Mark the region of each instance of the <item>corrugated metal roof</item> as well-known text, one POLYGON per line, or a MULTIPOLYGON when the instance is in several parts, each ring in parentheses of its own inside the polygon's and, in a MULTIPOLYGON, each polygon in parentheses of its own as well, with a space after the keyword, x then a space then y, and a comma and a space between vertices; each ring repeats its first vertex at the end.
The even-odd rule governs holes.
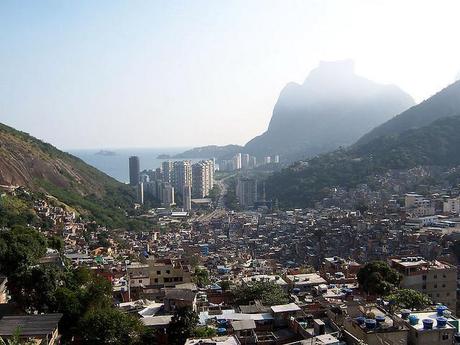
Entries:
POLYGON ((32 315, 10 316, 4 316, 0 321, 0 336, 8 336, 13 335, 18 328, 20 328, 20 332, 22 336, 44 335, 52 333, 57 327, 59 322, 62 317, 62 314, 46 314, 42 315, 32 315))

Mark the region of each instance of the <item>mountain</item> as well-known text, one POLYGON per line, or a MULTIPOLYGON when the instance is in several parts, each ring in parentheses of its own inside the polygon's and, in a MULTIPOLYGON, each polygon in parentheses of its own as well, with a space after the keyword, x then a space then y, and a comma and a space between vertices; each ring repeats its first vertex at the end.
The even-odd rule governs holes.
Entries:
POLYGON ((303 84, 289 83, 282 91, 274 108, 272 117, 267 131, 247 143, 245 148, 248 153, 258 156, 279 154, 285 160, 290 160, 304 158, 352 144, 360 137, 373 128, 413 105, 414 101, 411 97, 396 86, 378 84, 355 74, 353 61, 346 60, 335 62, 321 62, 317 68, 311 71, 303 84))
POLYGON ((230 158, 234 155, 245 150, 243 147, 238 145, 228 145, 224 146, 210 145, 208 146, 200 147, 191 149, 180 154, 174 156, 173 158, 180 159, 188 159, 205 158, 210 159, 208 158, 225 159, 230 158))
POLYGON ((423 102, 405 111, 379 126, 375 128, 358 140, 357 145, 363 145, 381 136, 398 134, 408 130, 422 127, 428 125, 434 121, 441 118, 453 116, 460 113, 460 82, 459 80, 423 102))
POLYGON ((460 135, 460 110, 457 116, 442 118, 426 126, 390 136, 383 136, 370 141, 364 145, 357 145, 351 148, 338 150, 311 159, 305 162, 298 162, 278 173, 273 174, 266 183, 267 192, 270 197, 277 198, 282 206, 291 207, 312 206, 314 202, 326 196, 325 191, 329 188, 338 187, 351 188, 361 183, 367 183, 371 177, 388 172, 393 169, 409 169, 422 165, 448 168, 460 165, 460 135))
POLYGON ((32 191, 47 193, 58 199, 89 219, 93 219, 109 226, 117 226, 123 224, 126 220, 124 210, 131 206, 134 201, 135 193, 130 187, 120 183, 79 159, 31 136, 26 133, 19 131, 0 123, 0 184, 22 186, 32 191))

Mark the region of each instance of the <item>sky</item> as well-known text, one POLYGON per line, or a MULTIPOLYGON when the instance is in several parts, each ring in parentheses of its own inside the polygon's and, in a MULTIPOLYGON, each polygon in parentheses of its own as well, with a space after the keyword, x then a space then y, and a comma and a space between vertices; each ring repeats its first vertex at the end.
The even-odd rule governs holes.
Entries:
POLYGON ((454 0, 360 0, 215 0, 161 1, 115 0, 31 1, 1 0, 0 5, 0 121, 49 142, 62 149, 143 147, 188 147, 212 144, 243 144, 266 130, 279 93, 289 81, 302 82, 320 60, 354 59, 358 74, 381 83, 396 84, 420 102, 454 81, 460 69, 459 19, 460 1, 454 0))

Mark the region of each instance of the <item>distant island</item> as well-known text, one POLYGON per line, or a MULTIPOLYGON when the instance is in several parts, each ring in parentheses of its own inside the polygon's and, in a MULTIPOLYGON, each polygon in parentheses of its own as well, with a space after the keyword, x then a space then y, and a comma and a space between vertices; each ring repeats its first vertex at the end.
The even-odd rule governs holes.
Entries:
POLYGON ((157 156, 157 159, 170 159, 171 157, 170 155, 166 154, 161 154, 157 156))
POLYGON ((237 153, 243 152, 244 148, 242 146, 236 145, 216 146, 218 145, 209 145, 207 146, 194 148, 192 149, 176 155, 172 158, 183 159, 193 159, 216 158, 217 160, 230 158, 237 153))
POLYGON ((97 152, 96 151, 95 155, 106 156, 113 156, 117 155, 117 153, 113 151, 105 150, 101 150, 97 152))

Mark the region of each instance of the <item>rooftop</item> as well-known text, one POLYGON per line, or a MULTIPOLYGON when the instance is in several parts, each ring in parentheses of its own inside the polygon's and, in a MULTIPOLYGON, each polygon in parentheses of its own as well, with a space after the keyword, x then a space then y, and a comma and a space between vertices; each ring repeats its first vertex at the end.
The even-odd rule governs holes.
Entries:
POLYGON ((26 336, 38 336, 50 334, 57 328, 59 322, 62 317, 62 314, 57 313, 55 314, 31 315, 11 316, 4 316, 0 321, 0 336, 11 336, 20 328, 21 335, 26 336))
POLYGON ((272 306, 271 309, 273 312, 274 313, 294 312, 299 311, 302 309, 294 303, 289 303, 291 304, 288 304, 272 306))

